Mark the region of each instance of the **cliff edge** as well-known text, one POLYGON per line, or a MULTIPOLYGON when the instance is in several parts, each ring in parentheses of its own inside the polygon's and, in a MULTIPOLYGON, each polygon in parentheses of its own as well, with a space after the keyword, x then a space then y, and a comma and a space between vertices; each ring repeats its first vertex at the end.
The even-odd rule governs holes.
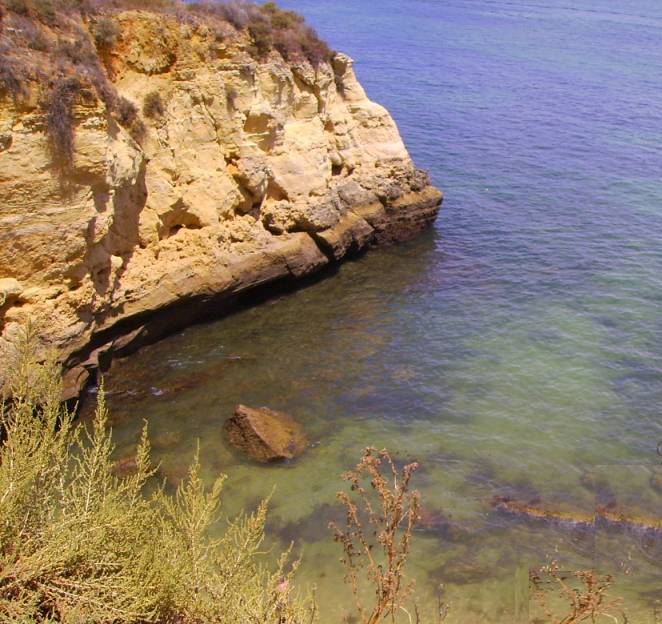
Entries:
POLYGON ((158 311, 175 310, 159 327, 186 323, 184 301, 200 307, 208 300, 232 295, 287 277, 300 278, 371 244, 405 239, 432 223, 443 198, 425 173, 415 167, 387 110, 369 100, 354 74, 351 59, 341 53, 312 61, 270 49, 256 57, 254 36, 239 25, 186 17, 170 12, 123 10, 107 15, 65 14, 53 24, 5 10, 2 21, 0 92, 0 323, 3 341, 11 341, 18 326, 31 317, 46 343, 56 346, 77 376, 97 366, 100 355, 111 350, 120 352, 144 340, 158 311), (34 37, 37 28, 42 45, 20 44, 22 37, 34 37), (54 60, 53 45, 62 57, 54 60))

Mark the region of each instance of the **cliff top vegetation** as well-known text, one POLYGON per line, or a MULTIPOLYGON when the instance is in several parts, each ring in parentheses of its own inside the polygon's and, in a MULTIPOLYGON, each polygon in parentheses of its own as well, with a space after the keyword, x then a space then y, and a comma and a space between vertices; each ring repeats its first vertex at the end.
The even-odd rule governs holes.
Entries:
MULTIPOLYGON (((113 84, 115 70, 113 59, 125 53, 131 39, 129 12, 152 13, 155 18, 155 28, 164 31, 174 24, 182 38, 192 40, 211 60, 220 56, 262 61, 272 57, 291 64, 308 63, 315 67, 332 59, 333 52, 299 14, 279 8, 273 1, 264 4, 213 1, 187 3, 177 0, 0 0, 0 100, 11 100, 15 106, 28 110, 40 109, 44 112, 46 128, 53 150, 55 164, 66 165, 73 159, 73 105, 80 101, 102 101, 116 122, 128 129, 139 143, 146 131, 138 105, 120 96, 113 84)), ((147 116, 158 113, 158 102, 152 97, 147 106, 147 116)))
POLYGON ((100 52, 110 50, 122 37, 121 29, 115 19, 119 13, 130 11, 143 11, 168 17, 194 29, 204 27, 211 29, 217 41, 227 41, 248 38, 248 51, 261 60, 275 49, 286 61, 297 62, 307 61, 315 65, 330 60, 333 53, 327 45, 298 13, 280 8, 274 1, 261 4, 239 1, 206 0, 201 2, 186 3, 179 0, 0 0, 0 52, 3 56, 32 57, 42 61, 47 60, 27 51, 47 53, 50 61, 63 65, 80 63, 100 52), (77 48, 77 53, 71 49, 71 43, 77 48))

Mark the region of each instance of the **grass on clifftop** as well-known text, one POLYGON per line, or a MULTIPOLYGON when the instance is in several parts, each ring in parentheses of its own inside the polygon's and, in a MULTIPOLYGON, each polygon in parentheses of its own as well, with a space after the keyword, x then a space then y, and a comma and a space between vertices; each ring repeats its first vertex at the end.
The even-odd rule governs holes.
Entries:
MULTIPOLYGON (((186 27, 181 31, 203 33, 210 47, 233 43, 259 61, 274 53, 289 63, 309 63, 315 67, 332 59, 333 52, 301 16, 291 11, 281 9, 274 3, 225 2, 212 0, 187 4, 181 0, 0 0, 0 99, 10 99, 18 106, 28 109, 38 106, 44 111, 54 165, 67 169, 73 161, 74 105, 80 99, 96 99, 104 102, 111 116, 140 143, 146 131, 138 106, 118 94, 112 81, 114 50, 126 43, 117 15, 125 11, 138 10, 169 18, 186 27)), ((142 111, 149 118, 154 108, 142 111)))
POLYGON ((277 565, 269 567, 261 551, 267 507, 263 502, 254 513, 241 515, 228 523, 222 538, 213 539, 209 530, 217 520, 224 477, 219 477, 210 490, 202 484, 197 456, 192 462, 188 477, 172 496, 154 484, 148 439, 145 431, 136 452, 134 475, 122 478, 113 475, 112 446, 102 392, 91 429, 73 426, 72 415, 60 404, 61 382, 54 360, 39 364, 32 354, 33 335, 27 331, 18 350, 5 361, 10 376, 1 411, 4 442, 0 449, 0 622, 22 624, 37 622, 98 623, 156 622, 173 624, 237 622, 257 624, 302 624, 314 618, 313 604, 293 594, 291 578, 297 567, 286 551, 277 565))

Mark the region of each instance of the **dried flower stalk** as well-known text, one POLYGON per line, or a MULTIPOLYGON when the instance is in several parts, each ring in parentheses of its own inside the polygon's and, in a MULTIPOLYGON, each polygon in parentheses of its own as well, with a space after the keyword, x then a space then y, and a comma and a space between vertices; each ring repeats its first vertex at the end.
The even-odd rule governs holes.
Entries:
POLYGON ((607 618, 615 622, 619 621, 613 612, 621 603, 621 599, 611 599, 608 594, 613 581, 611 575, 600 575, 592 570, 581 570, 570 572, 562 572, 555 561, 550 564, 530 573, 530 584, 533 597, 543 609, 550 624, 578 624, 582 622, 596 623, 602 618, 607 618), (558 596, 569 603, 569 611, 564 615, 560 616, 552 611, 547 600, 547 592, 544 586, 545 578, 552 581, 558 596), (579 581, 579 587, 574 587, 570 584, 574 578, 579 581))
POLYGON ((342 562, 346 569, 345 581, 350 585, 355 599, 358 615, 362 624, 375 624, 388 620, 393 622, 398 611, 404 612, 412 619, 404 605, 413 594, 413 582, 406 582, 404 570, 414 527, 419 518, 420 496, 418 491, 410 489, 411 478, 418 467, 417 463, 408 464, 399 472, 387 450, 378 451, 371 447, 364 449, 362 458, 355 468, 343 474, 342 478, 350 484, 350 493, 343 491, 338 493, 338 498, 344 506, 346 514, 345 525, 341 529, 336 523, 331 523, 335 541, 341 544, 343 551, 342 562), (364 605, 361 589, 366 582, 374 587, 375 596, 373 605, 364 605))

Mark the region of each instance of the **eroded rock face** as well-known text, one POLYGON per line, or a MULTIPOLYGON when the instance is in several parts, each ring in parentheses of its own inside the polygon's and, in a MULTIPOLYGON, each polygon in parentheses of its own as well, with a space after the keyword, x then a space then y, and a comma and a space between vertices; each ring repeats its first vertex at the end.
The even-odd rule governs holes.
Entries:
POLYGON ((276 461, 293 459, 303 453, 308 443, 302 426, 286 414, 265 408, 252 408, 242 405, 238 405, 233 416, 227 420, 224 426, 230 442, 237 448, 258 462, 265 463, 276 461))
MULTIPOLYGON (((52 165, 42 109, 18 104, 0 95, 0 128, 2 135, 0 162, 0 343, 12 340, 19 325, 29 318, 37 321, 46 343, 57 347, 69 367, 84 363, 87 370, 95 366, 89 355, 99 347, 135 330, 156 312, 170 310, 187 301, 199 306, 218 295, 231 295, 284 278, 300 278, 371 244, 402 240, 432 223, 443 198, 411 161, 392 118, 384 108, 370 101, 354 76, 351 58, 338 54, 333 63, 290 65, 274 52, 266 62, 255 62, 240 41, 218 42, 211 33, 186 26, 169 17, 137 12, 120 14, 121 37, 105 63, 119 94, 142 108, 145 93, 159 92, 164 106, 163 114, 144 119, 148 129, 140 145, 114 121, 104 104, 87 96, 76 101, 73 165, 65 174, 52 165)), ((186 321, 175 310, 157 331, 186 321)))

